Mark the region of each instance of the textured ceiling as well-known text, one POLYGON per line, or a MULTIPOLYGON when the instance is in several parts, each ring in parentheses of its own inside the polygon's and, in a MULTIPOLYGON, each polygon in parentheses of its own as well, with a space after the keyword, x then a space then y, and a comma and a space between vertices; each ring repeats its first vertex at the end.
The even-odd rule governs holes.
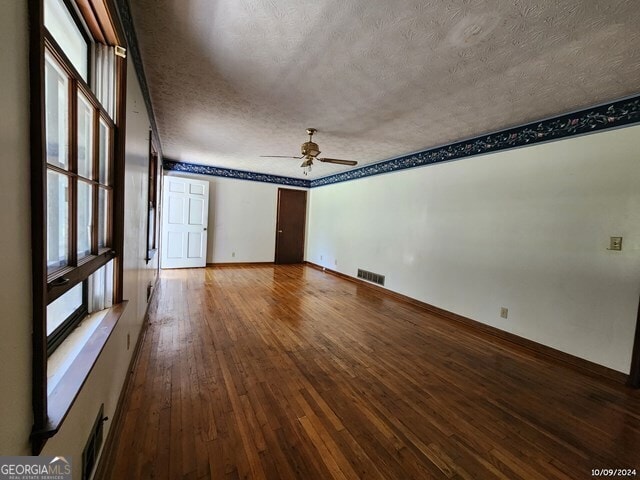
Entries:
MULTIPOLYGON (((292 0, 131 0, 133 15, 165 156, 181 161, 302 178, 304 173, 296 160, 258 158, 262 155, 299 155, 299 145, 307 139, 305 128, 315 126, 322 156, 356 160, 362 165, 604 102, 640 92, 640 9, 637 1, 558 0, 540 1, 398 0, 317 0, 311 3, 292 0)), ((318 178, 350 168, 316 162, 309 178, 318 178)))

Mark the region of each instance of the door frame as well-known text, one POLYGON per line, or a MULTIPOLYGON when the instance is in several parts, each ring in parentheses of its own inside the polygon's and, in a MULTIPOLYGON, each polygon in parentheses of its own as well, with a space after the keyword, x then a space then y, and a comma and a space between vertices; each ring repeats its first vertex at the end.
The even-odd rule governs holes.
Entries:
POLYGON ((306 236, 308 196, 308 191, 303 189, 287 188, 278 187, 277 200, 275 235, 275 240, 274 263, 279 265, 278 258, 278 254, 280 242, 280 234, 281 232, 279 223, 281 210, 281 193, 284 191, 289 191, 300 192, 304 194, 304 219, 302 233, 302 257, 301 262, 304 262, 304 259, 306 236))
MULTIPOLYGON (((161 209, 163 213, 161 218, 160 231, 160 246, 159 269, 190 268, 199 268, 206 267, 209 231, 208 226, 208 216, 210 183, 207 179, 194 178, 189 176, 175 175, 165 175, 166 179, 163 178, 162 196, 161 209), (167 203, 168 197, 171 194, 170 189, 164 182, 170 183, 171 179, 181 180, 188 183, 191 182, 201 184, 204 188, 205 192, 203 198, 205 199, 206 207, 204 213, 205 225, 203 225, 204 237, 204 265, 186 265, 177 267, 173 266, 163 265, 168 249, 168 232, 165 231, 168 211, 167 203)), ((185 247, 188 249, 188 245, 185 247)))

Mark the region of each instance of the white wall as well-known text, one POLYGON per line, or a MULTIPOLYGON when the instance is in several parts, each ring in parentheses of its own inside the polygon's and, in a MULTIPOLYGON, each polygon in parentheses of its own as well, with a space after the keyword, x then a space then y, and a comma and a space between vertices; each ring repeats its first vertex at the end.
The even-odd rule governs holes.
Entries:
MULTIPOLYGON (((31 455, 29 436, 33 423, 31 387, 32 329, 30 221, 28 33, 27 2, 20 0, 6 0, 0 3, 0 45, 10 47, 0 49, 0 101, 3 113, 0 117, 0 163, 3 172, 0 176, 0 198, 4 207, 0 209, 0 223, 4 232, 0 237, 0 381, 3 389, 0 398, 0 455, 31 455)), ((133 68, 130 63, 127 111, 126 203, 125 272, 124 294, 130 303, 72 408, 59 433, 48 441, 42 455, 71 455, 74 463, 74 478, 81 478, 81 453, 100 405, 105 402, 105 414, 112 418, 146 308, 146 286, 154 278, 157 261, 146 265, 144 261, 146 242, 146 208, 148 155, 147 144, 149 123, 133 68), (126 335, 131 334, 131 348, 126 350, 126 335)), ((110 420, 104 427, 111 427, 110 420)))
POLYGON ((209 218, 207 256, 207 263, 273 262, 275 253, 277 202, 278 188, 294 188, 280 185, 212 176, 186 174, 170 170, 167 174, 209 181, 209 218))
POLYGON ((628 374, 640 287, 640 126, 602 133, 332 185, 311 189, 307 260, 355 277, 357 267, 386 275, 386 288, 628 374), (607 251, 609 236, 624 236, 622 252, 607 251), (509 307, 509 319, 501 319, 499 313, 501 306, 509 307))
POLYGON ((31 451, 28 439, 33 422, 31 403, 31 334, 32 330, 30 224, 29 94, 27 1, 0 1, 0 89, 0 103, 2 110, 0 117, 0 166, 2 170, 0 177, 0 223, 3 232, 0 236, 0 341, 0 382, 2 389, 0 396, 0 455, 27 455, 31 451))

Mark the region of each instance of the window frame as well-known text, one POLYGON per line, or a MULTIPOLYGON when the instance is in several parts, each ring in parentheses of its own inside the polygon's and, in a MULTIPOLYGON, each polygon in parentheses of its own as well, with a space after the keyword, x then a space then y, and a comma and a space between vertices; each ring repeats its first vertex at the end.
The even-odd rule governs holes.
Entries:
MULTIPOLYGON (((44 25, 44 0, 28 0, 29 22, 29 63, 31 162, 31 215, 33 326, 32 399, 34 423, 30 438, 34 455, 38 455, 49 438, 57 433, 86 378, 127 305, 122 296, 123 273, 122 262, 124 219, 124 157, 125 153, 127 60, 123 50, 117 51, 114 63, 114 114, 112 119, 96 98, 90 86, 93 82, 93 59, 94 41, 114 46, 125 46, 126 42, 120 18, 114 2, 106 0, 104 11, 89 9, 86 0, 62 0, 89 45, 87 81, 83 79, 44 25), (110 121, 111 133, 110 151, 111 187, 109 219, 111 231, 111 247, 92 251, 93 255, 81 262, 69 255, 69 260, 76 265, 49 271, 47 263, 47 175, 50 167, 47 161, 45 83, 45 52, 49 52, 68 73, 77 90, 69 86, 69 149, 77 149, 77 139, 71 125, 76 125, 70 118, 77 115, 77 92, 80 88, 96 110, 94 122, 102 117, 110 121), (48 354, 46 306, 81 282, 87 281, 88 276, 113 259, 114 263, 113 307, 109 310, 102 325, 83 348, 83 361, 74 361, 64 379, 67 383, 49 396, 47 390, 47 362, 48 354)), ((93 216, 97 219, 97 204, 98 187, 93 187, 93 216)), ((96 245, 97 227, 92 230, 92 248, 96 245)), ((68 329, 77 320, 73 315, 66 319, 68 329)), ((69 232, 69 243, 77 240, 75 232, 69 232)), ((93 147, 94 168, 97 161, 95 141, 93 147)), ((69 153, 70 162, 77 158, 74 152, 69 153)), ((68 175, 76 166, 69 165, 68 175)))
POLYGON ((88 280, 82 281, 82 300, 81 305, 64 320, 51 334, 47 335, 46 344, 47 342, 47 356, 50 356, 62 343, 66 338, 80 323, 88 314, 88 280))
POLYGON ((44 49, 57 63, 60 68, 68 75, 69 91, 68 95, 69 169, 65 170, 61 168, 47 163, 45 145, 45 169, 67 176, 70 182, 69 220, 70 224, 68 254, 68 265, 47 272, 47 304, 52 302, 82 281, 116 256, 112 246, 97 248, 97 228, 93 227, 91 239, 91 253, 79 259, 77 248, 77 182, 81 181, 92 184, 92 217, 95 222, 98 215, 98 188, 105 188, 113 192, 115 137, 116 126, 89 86, 73 66, 53 37, 43 25, 44 49), (87 99, 94 110, 93 127, 94 136, 92 158, 92 180, 79 175, 77 165, 77 127, 77 106, 79 92, 87 99), (112 180, 112 185, 99 184, 99 170, 97 150, 99 146, 97 142, 100 120, 105 122, 111 133, 111 147, 109 151, 107 178, 112 180))
MULTIPOLYGON (((92 83, 93 69, 91 68, 92 62, 92 45, 95 41, 87 31, 82 18, 73 6, 72 0, 60 0, 62 4, 66 7, 72 19, 79 31, 79 32, 87 44, 87 76, 86 83, 92 83)), ((43 31, 47 31, 46 27, 44 27, 44 4, 46 0, 35 0, 37 1, 41 1, 42 5, 42 11, 41 24, 43 31)), ((64 50, 56 43, 58 51, 62 52, 64 50)), ((73 67, 78 75, 78 78, 82 79, 82 75, 73 67)), ((73 65, 73 63, 67 58, 69 65, 73 65)), ((50 33, 49 37, 53 39, 53 37, 50 33)))
POLYGON ((147 254, 145 259, 147 264, 151 261, 157 252, 159 211, 158 207, 159 203, 159 171, 161 167, 159 160, 158 150, 155 146, 153 133, 150 129, 149 136, 149 161, 148 184, 148 198, 147 221, 147 254))

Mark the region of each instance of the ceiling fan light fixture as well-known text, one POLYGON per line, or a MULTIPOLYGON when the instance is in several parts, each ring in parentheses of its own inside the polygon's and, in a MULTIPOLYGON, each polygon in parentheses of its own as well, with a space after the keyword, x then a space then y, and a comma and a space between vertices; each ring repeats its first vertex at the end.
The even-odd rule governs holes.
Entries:
POLYGON ((301 147, 301 151, 302 155, 308 156, 315 157, 321 153, 317 144, 313 142, 309 141, 304 143, 303 143, 301 147))
POLYGON ((311 171, 313 163, 313 158, 311 157, 306 157, 301 166, 303 169, 303 173, 304 175, 308 175, 311 171))

